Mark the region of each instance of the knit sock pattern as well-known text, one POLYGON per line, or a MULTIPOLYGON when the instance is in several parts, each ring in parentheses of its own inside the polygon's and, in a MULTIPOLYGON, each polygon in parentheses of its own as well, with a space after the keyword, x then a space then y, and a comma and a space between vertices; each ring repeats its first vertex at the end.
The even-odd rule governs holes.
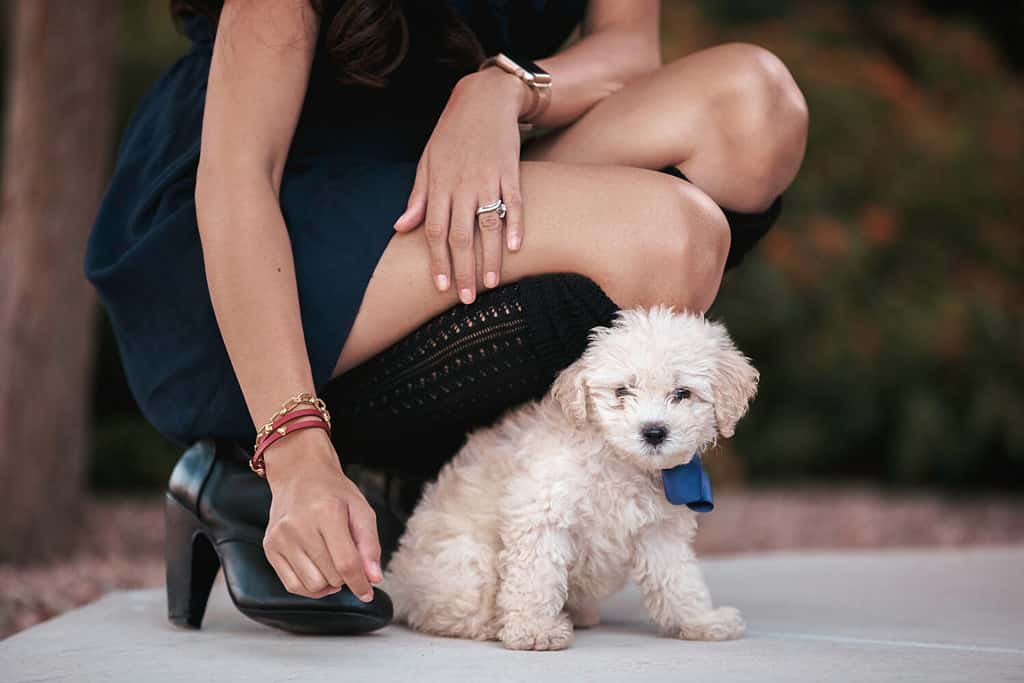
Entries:
POLYGON ((431 476, 458 451, 470 429, 491 423, 510 407, 545 395, 558 372, 576 360, 587 346, 589 330, 598 325, 608 325, 619 307, 589 278, 572 272, 533 276, 479 293, 473 304, 456 304, 371 358, 328 382, 320 393, 332 413, 333 439, 343 463, 355 463, 418 476, 431 476))

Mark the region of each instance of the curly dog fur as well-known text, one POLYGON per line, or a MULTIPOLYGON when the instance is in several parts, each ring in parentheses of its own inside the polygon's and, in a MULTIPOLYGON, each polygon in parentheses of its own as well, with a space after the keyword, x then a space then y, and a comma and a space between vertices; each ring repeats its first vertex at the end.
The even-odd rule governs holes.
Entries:
POLYGON ((509 649, 564 649, 572 643, 574 626, 597 625, 600 603, 632 578, 639 584, 646 609, 664 634, 692 640, 724 640, 741 636, 745 627, 739 611, 730 607, 714 607, 692 548, 697 526, 695 512, 667 502, 662 487, 660 471, 689 461, 695 452, 732 433, 757 389, 758 374, 719 324, 663 306, 620 310, 611 326, 592 328, 586 353, 559 374, 545 398, 509 409, 495 424, 472 431, 462 449, 425 488, 387 570, 384 585, 394 600, 397 619, 426 633, 475 639, 498 639, 509 649), (662 440, 649 438, 653 424, 662 440))

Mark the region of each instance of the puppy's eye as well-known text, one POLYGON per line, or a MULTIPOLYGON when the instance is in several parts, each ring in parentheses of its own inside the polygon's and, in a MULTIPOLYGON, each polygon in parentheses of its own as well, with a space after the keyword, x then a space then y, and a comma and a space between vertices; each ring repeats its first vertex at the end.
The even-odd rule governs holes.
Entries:
POLYGON ((622 398, 631 394, 631 392, 628 387, 622 386, 615 389, 615 396, 618 398, 622 398))
POLYGON ((678 388, 673 392, 673 397, 675 401, 681 401, 690 398, 691 394, 690 390, 687 388, 678 388))

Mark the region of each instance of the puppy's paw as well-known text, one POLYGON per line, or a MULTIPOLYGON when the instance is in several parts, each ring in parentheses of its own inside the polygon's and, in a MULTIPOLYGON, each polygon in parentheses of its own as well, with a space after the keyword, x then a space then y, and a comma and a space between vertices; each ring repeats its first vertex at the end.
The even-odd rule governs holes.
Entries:
POLYGON ((569 606, 569 612, 573 625, 578 628, 587 628, 596 626, 600 624, 600 607, 599 603, 590 601, 573 606, 569 606))
POLYGON ((688 640, 713 641, 720 641, 736 639, 742 636, 745 631, 745 623, 738 609, 731 607, 722 607, 710 611, 698 618, 690 621, 681 628, 677 637, 688 640))
POLYGON ((507 618, 497 637, 507 649, 520 650, 562 650, 568 648, 573 641, 573 627, 569 616, 564 612, 555 617, 528 618, 514 617, 507 618))

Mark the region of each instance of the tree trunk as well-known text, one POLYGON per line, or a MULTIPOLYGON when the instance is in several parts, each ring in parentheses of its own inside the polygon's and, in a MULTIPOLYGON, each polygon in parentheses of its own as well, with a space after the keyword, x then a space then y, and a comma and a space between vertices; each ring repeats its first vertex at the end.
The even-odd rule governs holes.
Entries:
POLYGON ((83 495, 83 482, 90 438, 91 392, 94 346, 95 296, 83 274, 84 247, 106 178, 113 134, 118 0, 18 0, 8 3, 13 46, 8 80, 0 216, 0 560, 26 562, 51 558, 69 552, 74 546, 83 495))

